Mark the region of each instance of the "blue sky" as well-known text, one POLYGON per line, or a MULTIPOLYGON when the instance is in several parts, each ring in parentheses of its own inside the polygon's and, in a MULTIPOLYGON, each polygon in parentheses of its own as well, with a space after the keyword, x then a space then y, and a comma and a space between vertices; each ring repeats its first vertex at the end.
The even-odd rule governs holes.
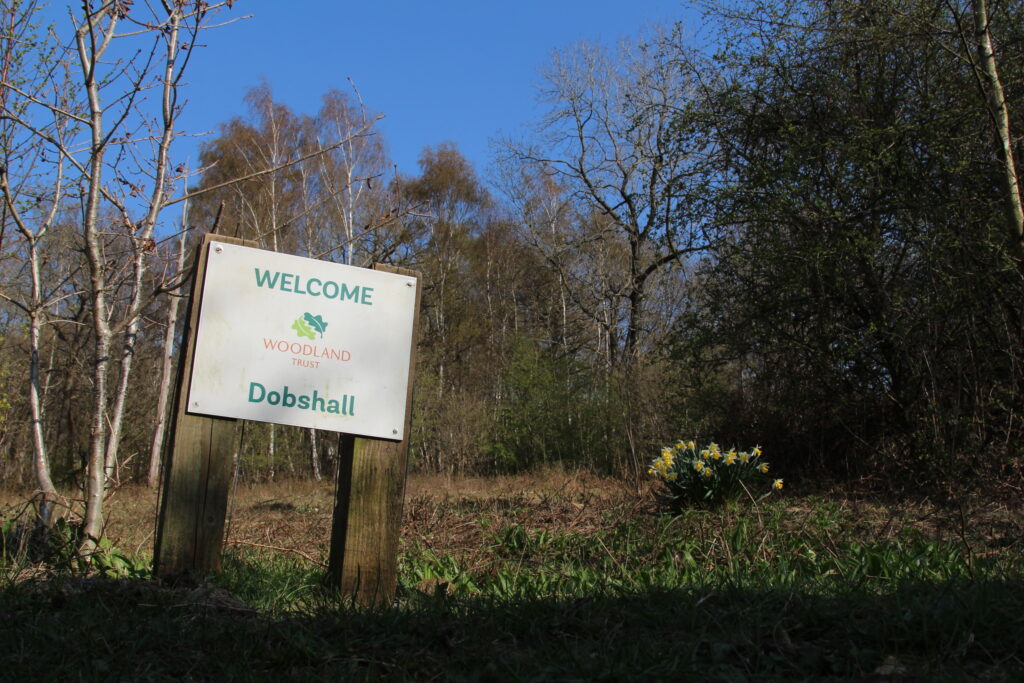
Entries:
MULTIPOLYGON (((487 140, 501 134, 512 134, 538 117, 535 98, 539 70, 554 50, 581 40, 613 42, 622 37, 635 37, 645 26, 682 20, 695 26, 700 14, 677 2, 661 0, 518 0, 500 3, 477 0, 327 2, 308 0, 237 0, 231 14, 253 16, 208 33, 189 74, 188 105, 182 124, 191 132, 210 130, 245 109, 242 99, 247 89, 266 78, 276 98, 299 113, 314 113, 319 107, 320 96, 332 88, 348 89, 348 77, 354 81, 368 107, 386 115, 380 126, 394 161, 402 173, 417 173, 417 158, 424 147, 450 141, 483 173, 491 157, 487 140)), ((178 158, 192 146, 186 142, 174 155, 178 158)))

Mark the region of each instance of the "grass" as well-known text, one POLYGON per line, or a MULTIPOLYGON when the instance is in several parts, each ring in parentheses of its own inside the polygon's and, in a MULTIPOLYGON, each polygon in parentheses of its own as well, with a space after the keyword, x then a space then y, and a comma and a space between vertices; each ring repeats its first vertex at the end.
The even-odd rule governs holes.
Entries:
MULTIPOLYGON (((761 505, 660 515, 651 498, 608 481, 554 474, 544 478, 485 480, 412 480, 406 506, 398 599, 388 609, 366 610, 347 604, 319 584, 329 536, 330 491, 299 482, 243 489, 236 496, 222 572, 205 585, 175 588, 8 559, 0 585, 0 637, 6 646, 0 678, 92 680, 686 680, 1024 680, 1024 557, 1019 510, 989 501, 966 508, 940 508, 921 501, 889 504, 835 494, 779 497, 761 505)), ((147 492, 124 490, 114 507, 115 544, 129 560, 146 537, 147 492)))

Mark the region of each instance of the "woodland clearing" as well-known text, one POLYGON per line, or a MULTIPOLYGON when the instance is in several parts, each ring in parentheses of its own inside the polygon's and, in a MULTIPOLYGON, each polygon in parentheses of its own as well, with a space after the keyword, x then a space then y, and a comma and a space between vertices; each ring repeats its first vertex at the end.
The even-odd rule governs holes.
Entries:
MULTIPOLYGON (((329 537, 333 493, 329 485, 290 480, 240 487, 232 498, 223 572, 199 584, 168 587, 143 578, 104 576, 44 563, 6 561, 0 605, 9 674, 19 677, 73 675, 88 681, 113 678, 262 680, 391 679, 528 680, 637 680, 682 675, 701 680, 1017 680, 1024 672, 1024 528, 1018 508, 992 500, 941 506, 925 500, 886 501, 836 490, 774 497, 766 502, 665 515, 647 486, 639 490, 614 480, 554 471, 541 475, 489 478, 410 477, 406 498, 398 600, 390 607, 366 610, 347 603, 320 585, 329 537), (46 653, 61 650, 60 665, 46 653)), ((143 577, 152 541, 155 492, 127 486, 112 495, 107 534, 125 557, 138 557, 143 577)), ((5 520, 17 497, 4 493, 5 520)))

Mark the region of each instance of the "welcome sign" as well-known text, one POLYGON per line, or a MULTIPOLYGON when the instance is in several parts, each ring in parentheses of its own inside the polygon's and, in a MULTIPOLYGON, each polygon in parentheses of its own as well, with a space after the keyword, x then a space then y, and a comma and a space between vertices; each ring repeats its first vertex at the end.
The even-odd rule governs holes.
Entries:
POLYGON ((403 440, 417 285, 415 278, 214 241, 209 248, 187 407, 188 412, 339 431, 368 437, 403 440))

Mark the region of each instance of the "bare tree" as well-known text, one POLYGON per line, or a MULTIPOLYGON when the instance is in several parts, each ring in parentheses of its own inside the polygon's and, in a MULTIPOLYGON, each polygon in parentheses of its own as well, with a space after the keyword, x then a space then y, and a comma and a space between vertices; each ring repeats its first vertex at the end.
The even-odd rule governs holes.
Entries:
MULTIPOLYGON (((66 264, 57 278, 46 280, 43 265, 46 240, 59 219, 66 194, 65 161, 58 156, 51 165, 46 159, 47 143, 41 136, 26 133, 18 121, 33 104, 25 89, 29 87, 62 93, 49 62, 54 50, 45 48, 41 54, 33 54, 32 48, 39 40, 34 28, 40 4, 31 0, 27 2, 13 2, 5 7, 3 32, 0 36, 0 109, 6 113, 0 120, 0 186, 3 235, 10 224, 21 241, 19 246, 0 240, 0 246, 19 256, 27 273, 27 288, 23 287, 24 280, 20 276, 6 283, 0 290, 0 297, 17 307, 28 318, 29 362, 28 396, 31 415, 34 468, 38 489, 42 497, 41 518, 48 524, 52 502, 58 497, 50 475, 50 464, 43 431, 44 409, 44 388, 41 378, 41 335, 54 307, 67 296, 74 264, 66 264)), ((43 124, 46 135, 65 144, 74 136, 75 123, 60 117, 54 117, 43 124)))
MULTIPOLYGON (((153 236, 161 211, 169 204, 169 192, 175 173, 169 150, 178 132, 177 120, 182 108, 177 96, 198 36, 224 3, 162 1, 139 8, 121 0, 84 0, 78 9, 67 11, 68 41, 59 45, 45 77, 31 82, 19 81, 18 74, 6 73, 2 86, 22 100, 22 109, 5 109, 18 134, 40 148, 39 162, 49 164, 49 177, 66 189, 67 206, 74 206, 87 278, 84 286, 89 305, 92 331, 91 364, 92 395, 83 548, 88 551, 102 535, 104 486, 116 458, 140 314, 160 288, 146 285, 147 262, 155 247, 153 236), (120 377, 113 398, 109 384, 116 338, 124 339, 119 358, 120 377)), ((22 201, 12 191, 8 206, 22 201)), ((59 29, 51 32, 56 42, 59 29)))
POLYGON ((323 96, 323 106, 318 114, 316 124, 322 135, 345 142, 331 154, 320 157, 319 181, 323 186, 321 193, 326 201, 325 219, 328 225, 336 224, 341 230, 341 247, 335 253, 344 264, 369 266, 373 258, 356 259, 356 251, 360 247, 359 240, 375 223, 374 209, 380 205, 385 183, 381 182, 388 160, 380 136, 367 136, 357 134, 370 128, 380 117, 369 113, 356 90, 353 98, 340 91, 332 90, 323 96))
POLYGON ((648 323, 645 315, 652 282, 705 245, 696 207, 707 151, 697 137, 687 132, 687 119, 695 91, 689 71, 659 52, 661 43, 623 42, 614 53, 603 47, 582 43, 566 51, 556 51, 543 75, 545 84, 541 100, 550 106, 531 144, 503 141, 501 159, 507 169, 546 174, 567 193, 572 205, 557 209, 562 216, 572 213, 573 231, 550 238, 554 224, 548 220, 533 223, 534 241, 558 272, 571 296, 604 331, 606 348, 612 362, 633 358, 640 350, 648 323), (600 260, 601 270, 580 271, 580 253, 600 260))

